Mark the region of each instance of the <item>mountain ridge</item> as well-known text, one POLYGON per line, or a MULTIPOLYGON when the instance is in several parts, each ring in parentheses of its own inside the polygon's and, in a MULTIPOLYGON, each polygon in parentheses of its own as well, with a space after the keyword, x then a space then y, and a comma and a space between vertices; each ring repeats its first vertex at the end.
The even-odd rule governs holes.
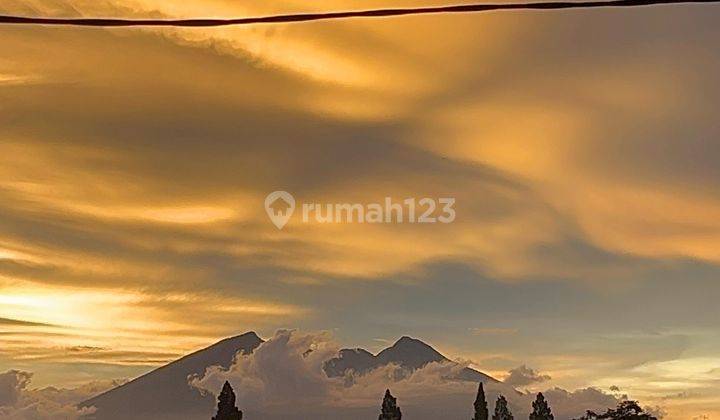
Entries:
MULTIPOLYGON (((375 369, 392 363, 413 371, 433 362, 444 362, 455 363, 428 344, 418 339, 407 336, 403 336, 391 346, 374 355, 363 348, 345 349, 340 350, 339 356, 326 362, 324 369, 326 374, 330 377, 342 377, 350 370, 363 374, 375 369)), ((464 367, 455 379, 476 382, 486 382, 499 383, 500 381, 488 375, 468 367, 464 367)))
POLYGON ((96 407, 96 412, 84 418, 96 420, 155 419, 177 418, 176 414, 166 412, 168 405, 192 418, 200 415, 204 416, 211 412, 215 403, 213 395, 204 395, 188 386, 187 377, 194 374, 202 375, 207 367, 217 365, 228 368, 238 352, 252 353, 263 341, 255 332, 251 331, 240 335, 223 339, 208 347, 201 349, 151 371, 117 387, 100 394, 79 404, 79 408, 88 407, 96 407), (133 410, 132 415, 128 415, 129 408, 133 410))
MULTIPOLYGON (((250 332, 224 339, 153 370, 126 383, 80 403, 78 407, 96 407, 95 413, 83 417, 88 420, 138 420, 207 419, 213 411, 215 402, 213 394, 203 395, 187 383, 190 375, 202 375, 209 366, 229 367, 238 352, 251 353, 265 341, 254 332, 250 332)), ((357 373, 364 374, 376 368, 390 364, 396 364, 411 371, 421 368, 431 362, 452 362, 425 342, 404 335, 394 344, 375 355, 362 348, 340 350, 338 356, 325 362, 324 370, 328 377, 342 376, 350 369, 357 373)), ((500 382, 490 376, 470 368, 464 368, 456 379, 477 382, 500 382)))

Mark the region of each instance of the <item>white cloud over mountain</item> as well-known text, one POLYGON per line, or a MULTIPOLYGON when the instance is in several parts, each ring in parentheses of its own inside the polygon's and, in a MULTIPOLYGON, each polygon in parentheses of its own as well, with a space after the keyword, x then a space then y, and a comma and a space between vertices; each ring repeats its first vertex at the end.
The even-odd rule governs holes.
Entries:
MULTIPOLYGON (((250 412, 261 412, 265 415, 329 416, 339 412, 344 419, 360 419, 376 410, 385 389, 390 388, 408 417, 421 420, 437 418, 435 413, 442 412, 448 418, 465 418, 469 413, 477 387, 476 383, 449 379, 457 376, 467 365, 453 362, 432 362, 413 372, 394 364, 379 367, 365 374, 349 371, 344 377, 328 378, 323 370, 324 362, 338 354, 339 346, 327 332, 311 333, 287 330, 281 330, 273 337, 259 346, 252 354, 239 355, 229 368, 209 367, 204 374, 189 378, 189 383, 203 392, 218 393, 225 381, 229 381, 235 390, 239 407, 250 412)), ((553 388, 544 392, 559 419, 580 416, 587 410, 603 410, 617 404, 618 398, 594 388, 567 391, 559 388, 553 388)), ((491 408, 498 394, 505 395, 517 417, 526 416, 535 397, 534 393, 522 393, 503 383, 487 382, 485 386, 491 408)), ((531 372, 537 377, 537 372, 525 367, 523 374, 531 372)))

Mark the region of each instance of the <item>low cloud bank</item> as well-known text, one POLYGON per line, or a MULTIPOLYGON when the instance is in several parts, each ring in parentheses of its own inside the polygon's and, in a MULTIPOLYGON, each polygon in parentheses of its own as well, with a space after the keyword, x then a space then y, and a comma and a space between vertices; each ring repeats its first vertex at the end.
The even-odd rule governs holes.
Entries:
POLYGON ((110 381, 94 381, 72 389, 48 387, 40 389, 29 389, 33 374, 29 372, 16 370, 11 370, 0 374, 0 418, 10 420, 51 420, 55 419, 72 420, 79 419, 82 415, 91 414, 94 410, 90 408, 77 409, 76 404, 94 395, 122 384, 123 381, 114 380, 110 381))
MULTIPOLYGON (((341 378, 328 378, 323 369, 324 362, 337 355, 340 348, 328 333, 308 333, 295 331, 282 330, 249 355, 239 355, 228 369, 216 366, 208 368, 202 376, 189 377, 189 384, 204 393, 217 394, 226 380, 230 382, 235 390, 239 407, 249 413, 264 413, 267 417, 293 415, 299 417, 311 415, 321 418, 341 417, 350 420, 361 419, 376 411, 385 389, 390 388, 407 416, 416 420, 436 419, 440 412, 444 418, 470 418, 477 384, 450 379, 467 365, 460 363, 431 363, 411 373, 397 365, 387 365, 363 375, 351 371, 341 378)), ((593 387, 574 391, 553 388, 544 392, 558 419, 578 417, 588 410, 602 411, 617 404, 618 398, 593 387)), ((487 383, 486 392, 490 409, 499 394, 506 396, 516 417, 527 417, 535 394, 518 392, 508 383, 487 383)), ((522 365, 514 376, 533 383, 550 379, 522 365)))

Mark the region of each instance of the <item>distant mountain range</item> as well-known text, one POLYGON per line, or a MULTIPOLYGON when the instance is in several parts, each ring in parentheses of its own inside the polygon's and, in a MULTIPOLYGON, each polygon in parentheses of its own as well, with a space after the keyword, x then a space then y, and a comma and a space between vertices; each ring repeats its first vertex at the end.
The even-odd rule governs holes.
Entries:
MULTIPOLYGON (((432 362, 452 362, 426 343, 416 339, 404 336, 392 346, 375 355, 361 348, 341 350, 339 356, 328 361, 325 366, 325 372, 330 377, 340 377, 350 370, 363 374, 375 369, 392 363, 411 370, 416 370, 432 362)), ((494 378, 471 368, 464 368, 456 379, 478 382, 500 382, 494 378)))
MULTIPOLYGON (((242 335, 226 339, 154 370, 127 383, 81 403, 79 407, 96 407, 95 413, 86 418, 96 420, 146 420, 209 419, 215 407, 214 395, 202 396, 200 392, 188 385, 188 375, 202 375, 207 367, 214 366, 230 367, 236 353, 251 353, 264 342, 254 331, 242 335)), ((450 360, 422 341, 408 337, 402 337, 392 346, 375 355, 363 349, 343 349, 336 358, 329 360, 325 366, 325 372, 330 377, 338 377, 343 375, 349 370, 364 374, 378 367, 393 363, 413 371, 431 362, 450 362, 450 360)), ((470 368, 465 368, 456 379, 476 382, 493 383, 500 382, 490 376, 470 368)))

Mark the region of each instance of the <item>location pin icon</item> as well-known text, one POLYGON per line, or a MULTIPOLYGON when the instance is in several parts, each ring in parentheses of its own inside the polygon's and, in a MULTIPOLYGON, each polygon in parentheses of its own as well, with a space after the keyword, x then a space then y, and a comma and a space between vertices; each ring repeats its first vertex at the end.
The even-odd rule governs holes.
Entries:
POLYGON ((295 209, 295 199, 291 194, 285 191, 275 191, 268 195, 265 200, 265 209, 271 221, 278 229, 282 229, 289 221, 295 209))

